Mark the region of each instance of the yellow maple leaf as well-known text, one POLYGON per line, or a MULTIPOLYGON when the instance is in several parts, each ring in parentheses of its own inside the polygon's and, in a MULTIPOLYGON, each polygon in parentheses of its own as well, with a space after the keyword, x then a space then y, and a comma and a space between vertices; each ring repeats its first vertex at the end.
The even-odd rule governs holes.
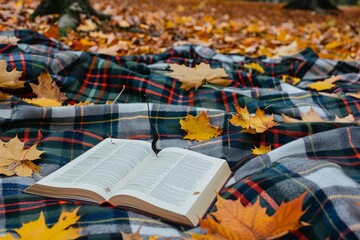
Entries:
POLYGON ((271 128, 277 125, 278 125, 278 123, 274 121, 274 119, 273 115, 272 115, 268 117, 266 116, 264 110, 262 110, 258 108, 256 111, 255 116, 252 116, 249 112, 246 106, 243 108, 239 106, 234 107, 236 108, 237 113, 236 115, 232 115, 231 119, 229 120, 231 124, 235 126, 239 126, 243 128, 245 132, 252 133, 250 134, 262 133, 271 128))
POLYGON ((24 149, 24 142, 20 141, 17 136, 6 143, 0 140, 0 174, 5 174, 3 175, 9 176, 16 175, 24 177, 31 177, 33 172, 39 172, 39 167, 35 165, 32 161, 40 159, 40 155, 45 152, 37 150, 37 143, 31 146, 30 148, 24 149))
POLYGON ((269 239, 282 236, 301 227, 309 225, 299 220, 307 210, 301 210, 306 193, 305 193, 297 198, 285 203, 286 202, 281 203, 279 207, 271 217, 265 212, 268 210, 260 205, 260 197, 253 204, 243 205, 240 200, 226 200, 218 196, 216 204, 217 211, 209 214, 206 218, 200 221, 201 228, 207 231, 204 238, 199 238, 200 234, 196 239, 218 239, 216 238, 208 238, 216 235, 220 236, 224 239, 252 240, 261 239, 269 239), (215 217, 216 221, 212 218, 215 217))
POLYGON ((244 68, 251 70, 255 70, 260 73, 264 73, 265 71, 262 66, 257 63, 251 62, 253 63, 248 64, 244 64, 244 68))
POLYGON ((182 139, 186 139, 200 141, 208 140, 212 138, 214 138, 218 136, 222 133, 222 129, 219 127, 210 124, 210 119, 208 115, 207 115, 205 111, 201 111, 199 115, 195 117, 191 115, 187 115, 186 119, 181 119, 180 121, 181 129, 185 130, 188 134, 182 139))
POLYGON ((222 86, 228 86, 232 80, 224 79, 223 78, 228 76, 224 69, 220 68, 212 69, 209 64, 201 63, 193 68, 190 68, 184 65, 173 64, 169 64, 170 68, 173 72, 165 74, 166 75, 177 79, 182 82, 181 89, 184 89, 188 91, 194 88, 196 89, 206 83, 209 83, 222 86))
POLYGON ((50 228, 46 225, 45 218, 43 212, 41 212, 39 217, 37 220, 23 224, 21 228, 13 230, 21 237, 19 238, 15 237, 11 234, 7 232, 7 235, 0 239, 33 239, 52 240, 75 239, 79 237, 80 228, 76 228, 72 227, 79 219, 81 217, 76 215, 79 207, 74 210, 75 211, 69 212, 62 212, 59 218, 57 223, 56 223, 50 228))
POLYGON ((259 148, 255 146, 254 145, 254 149, 252 149, 252 153, 255 155, 261 155, 267 153, 271 151, 271 145, 268 146, 264 145, 260 145, 260 147, 259 148))
POLYGON ((16 89, 23 88, 25 82, 19 80, 22 74, 22 71, 18 71, 15 69, 9 72, 7 70, 7 62, 4 60, 0 60, 0 87, 6 89, 16 89))
POLYGON ((22 99, 25 101, 31 104, 44 107, 53 107, 62 106, 62 102, 63 102, 67 99, 65 95, 61 92, 59 88, 52 79, 49 73, 47 72, 42 74, 38 77, 38 80, 39 84, 30 83, 30 85, 33 91, 38 97, 33 99, 22 99))
POLYGON ((325 80, 316 82, 311 84, 307 84, 310 88, 318 91, 329 90, 336 86, 334 83, 342 79, 342 77, 340 76, 334 76, 325 80))
POLYGON ((300 78, 294 77, 287 75, 283 75, 282 77, 282 81, 288 83, 292 85, 297 85, 301 80, 300 78))

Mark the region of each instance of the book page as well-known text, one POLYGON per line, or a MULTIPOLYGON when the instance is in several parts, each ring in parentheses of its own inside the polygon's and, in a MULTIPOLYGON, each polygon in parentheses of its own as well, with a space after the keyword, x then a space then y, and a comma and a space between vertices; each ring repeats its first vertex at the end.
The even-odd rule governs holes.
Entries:
POLYGON ((151 144, 144 141, 117 139, 106 139, 71 162, 37 183, 56 187, 88 189, 98 193, 106 199, 110 196, 110 190, 120 183, 123 178, 127 175, 142 162, 155 156, 151 148, 151 144))
POLYGON ((153 158, 145 168, 141 170, 136 177, 130 179, 122 189, 119 189, 118 194, 122 194, 131 195, 144 200, 156 206, 161 206, 161 208, 170 209, 174 212, 183 213, 190 209, 198 197, 206 187, 209 182, 224 163, 224 160, 214 158, 188 150, 177 148, 166 148, 159 153, 159 157, 153 158))

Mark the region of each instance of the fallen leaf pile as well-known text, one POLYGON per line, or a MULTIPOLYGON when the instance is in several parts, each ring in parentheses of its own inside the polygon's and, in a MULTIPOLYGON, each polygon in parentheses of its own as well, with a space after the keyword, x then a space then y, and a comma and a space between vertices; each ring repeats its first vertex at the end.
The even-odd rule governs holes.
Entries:
POLYGON ((37 143, 26 149, 24 149, 25 143, 19 140, 17 136, 6 143, 0 140, 0 174, 5 174, 3 175, 9 176, 16 175, 24 177, 31 177, 33 172, 39 172, 39 167, 32 162, 33 161, 39 159, 43 151, 37 150, 37 143))
POLYGON ((192 239, 236 239, 240 240, 273 239, 278 238, 288 233, 304 226, 308 225, 300 220, 303 215, 307 210, 303 210, 302 207, 306 192, 299 197, 288 202, 283 202, 271 217, 267 213, 267 208, 261 206, 260 199, 259 197, 252 205, 251 203, 246 206, 243 205, 239 199, 234 201, 230 200, 226 200, 218 196, 216 204, 217 210, 216 212, 208 214, 206 218, 200 221, 200 227, 208 232, 205 235, 191 234, 192 239))
POLYGON ((342 13, 335 15, 329 15, 307 11, 292 11, 282 9, 283 4, 277 4, 227 0, 223 1, 217 0, 196 1, 192 0, 179 0, 175 2, 171 0, 157 1, 138 0, 130 1, 99 1, 91 0, 93 7, 112 16, 111 20, 102 22, 95 18, 87 19, 83 16, 82 23, 75 31, 69 31, 66 36, 61 36, 56 21, 58 15, 38 17, 31 21, 29 17, 41 0, 28 1, 20 0, 12 1, 7 0, 0 2, 0 8, 2 15, 0 22, 0 30, 9 30, 25 28, 29 28, 61 41, 75 50, 99 52, 114 55, 127 55, 160 53, 175 45, 189 44, 197 44, 211 47, 220 52, 254 56, 265 55, 269 57, 292 54, 308 47, 312 48, 323 58, 342 60, 360 60, 360 7, 341 7, 342 13))
POLYGON ((43 212, 41 212, 39 217, 37 220, 23 224, 21 228, 12 230, 18 235, 8 233, 4 236, 0 238, 0 240, 32 239, 53 240, 73 239, 77 239, 79 236, 80 228, 75 228, 73 227, 77 222, 81 216, 77 216, 78 207, 74 211, 70 212, 62 212, 57 222, 50 228, 47 226, 43 212))

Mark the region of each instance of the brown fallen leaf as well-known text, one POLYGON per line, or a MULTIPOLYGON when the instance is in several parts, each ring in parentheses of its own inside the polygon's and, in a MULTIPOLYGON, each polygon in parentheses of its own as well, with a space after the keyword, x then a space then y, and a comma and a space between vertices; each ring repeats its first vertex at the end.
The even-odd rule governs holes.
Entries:
POLYGON ((228 86, 232 81, 228 79, 222 79, 228 76, 224 69, 220 68, 212 69, 209 64, 201 63, 193 68, 190 68, 184 65, 173 64, 169 64, 170 68, 173 72, 165 74, 166 75, 177 79, 182 82, 181 89, 184 89, 188 91, 194 88, 197 89, 206 83, 209 83, 221 86, 228 86))
POLYGON ((0 93, 0 101, 6 100, 7 99, 12 96, 9 95, 1 92, 0 93))
POLYGON ((31 177, 33 172, 39 172, 39 167, 32 162, 35 160, 40 159, 40 155, 45 152, 37 150, 37 143, 26 149, 24 149, 24 142, 21 142, 17 136, 16 137, 7 142, 2 142, 0 139, 0 174, 5 174, 3 175, 9 176, 16 175, 24 177, 31 177))
POLYGON ((206 113, 205 111, 201 111, 199 115, 195 117, 191 115, 186 115, 188 116, 184 119, 180 120, 181 129, 185 130, 188 134, 182 139, 187 139, 191 140, 202 141, 217 137, 221 134, 223 130, 219 127, 210 124, 210 119, 206 113))
POLYGON ((43 212, 41 212, 39 217, 37 220, 23 224, 21 228, 12 230, 21 237, 19 238, 14 236, 13 234, 9 233, 3 237, 0 237, 0 239, 6 239, 10 240, 15 239, 49 239, 53 240, 74 239, 80 237, 79 233, 82 228, 77 228, 71 227, 79 220, 80 216, 77 216, 78 207, 74 211, 70 212, 62 212, 59 217, 58 222, 51 227, 50 228, 47 226, 43 212))
POLYGON ((28 102, 28 103, 46 107, 53 106, 61 106, 63 102, 67 99, 65 95, 61 92, 59 88, 53 80, 48 72, 41 74, 38 78, 39 83, 38 85, 36 84, 30 83, 30 85, 33 91, 38 97, 34 99, 25 99, 23 100, 28 102))
POLYGON ((356 94, 348 94, 348 96, 352 96, 352 97, 360 99, 360 91, 356 94))
POLYGON ((252 153, 255 155, 260 155, 265 154, 271 151, 271 145, 268 146, 264 145, 260 145, 260 147, 259 148, 255 146, 254 145, 254 149, 252 149, 252 153))
POLYGON ((4 60, 0 60, 0 88, 9 89, 16 89, 23 88, 25 82, 23 81, 19 81, 20 76, 21 78, 22 72, 23 71, 18 71, 15 69, 9 72, 5 69, 7 69, 7 62, 4 60))
POLYGON ((353 115, 351 114, 348 115, 348 116, 341 118, 337 116, 335 118, 334 122, 341 123, 351 123, 355 122, 355 119, 353 115))
POLYGON ((302 210, 304 199, 307 193, 305 193, 298 197, 288 202, 281 203, 279 207, 271 217, 265 212, 268 210, 260 205, 260 197, 252 204, 244 206, 239 199, 234 201, 230 200, 226 200, 218 196, 216 204, 217 211, 213 213, 208 214, 205 219, 200 220, 200 227, 208 232, 202 237, 200 235, 192 235, 193 239, 233 239, 244 240, 271 239, 283 236, 290 232, 307 225, 308 224, 301 221, 300 219, 308 209, 302 210), (215 217, 216 221, 212 218, 215 217))
POLYGON ((121 231, 121 235, 123 240, 143 240, 143 239, 140 234, 141 226, 140 226, 138 230, 134 233, 130 233, 128 234, 121 231))
POLYGON ((327 121, 321 118, 319 114, 315 111, 313 107, 312 107, 305 113, 301 113, 301 120, 295 119, 288 116, 284 114, 280 114, 282 115, 282 119, 284 123, 290 123, 309 122, 327 122, 346 123, 354 123, 355 121, 354 115, 350 114, 348 116, 341 118, 337 116, 334 117, 336 118, 332 121, 327 121))
POLYGON ((17 45, 17 44, 20 39, 16 37, 12 36, 0 36, 0 44, 8 44, 17 45))
POLYGON ((271 128, 277 125, 278 125, 278 123, 274 121, 274 119, 273 115, 272 115, 268 117, 266 116, 264 110, 262 110, 258 108, 256 111, 255 116, 252 116, 249 112, 246 106, 243 108, 239 106, 234 107, 236 108, 237 114, 233 115, 232 116, 230 120, 229 120, 232 125, 241 127, 244 129, 243 131, 253 134, 260 133, 262 133, 271 128))

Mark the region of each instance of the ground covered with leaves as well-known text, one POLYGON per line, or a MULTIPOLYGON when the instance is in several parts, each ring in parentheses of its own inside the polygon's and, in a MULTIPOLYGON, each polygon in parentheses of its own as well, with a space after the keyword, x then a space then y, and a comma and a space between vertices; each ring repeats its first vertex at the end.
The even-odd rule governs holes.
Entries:
POLYGON ((161 53, 175 45, 190 44, 206 45, 220 52, 256 56, 265 55, 269 57, 292 54, 309 47, 319 54, 323 58, 352 61, 360 59, 360 7, 341 7, 342 13, 323 14, 307 11, 291 11, 282 9, 282 4, 276 4, 235 1, 206 0, 202 1, 186 0, 173 1, 169 0, 161 1, 148 1, 142 0, 126 1, 91 1, 95 8, 112 16, 111 20, 101 22, 95 18, 90 19, 83 16, 82 24, 74 31, 59 31, 56 20, 60 17, 56 15, 40 17, 30 20, 30 16, 40 1, 31 1, 27 0, 9 1, 3 0, 0 4, 1 15, 0 20, 0 30, 23 29, 31 29, 61 41, 75 50, 98 52, 115 55, 154 54, 161 53))

